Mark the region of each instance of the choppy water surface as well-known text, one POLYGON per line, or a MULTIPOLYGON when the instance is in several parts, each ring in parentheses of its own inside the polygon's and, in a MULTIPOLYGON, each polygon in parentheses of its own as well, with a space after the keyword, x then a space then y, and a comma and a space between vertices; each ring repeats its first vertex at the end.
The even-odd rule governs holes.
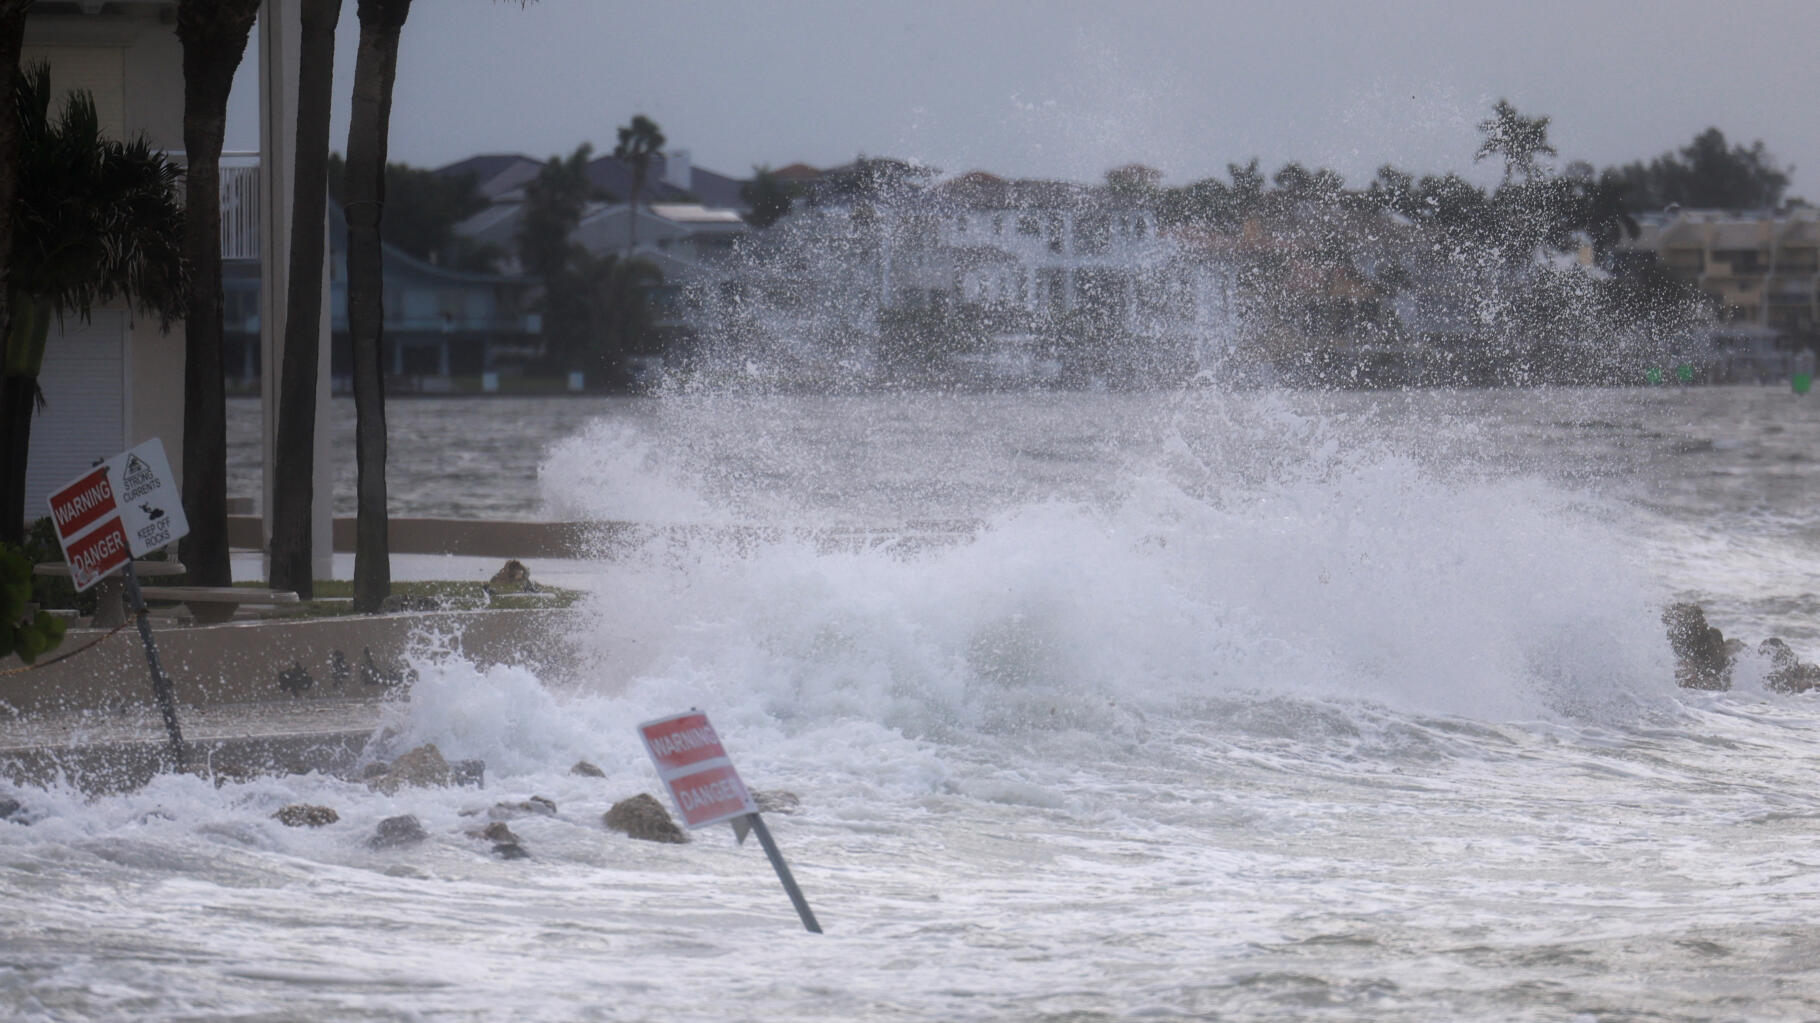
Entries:
POLYGON ((1754 660, 1726 695, 1677 691, 1657 614, 1667 599, 1701 598, 1731 636, 1782 635, 1814 659, 1817 404, 1773 389, 1332 396, 1245 394, 679 399, 537 404, 394 403, 400 514, 462 514, 445 477, 473 472, 508 514, 688 525, 883 526, 944 542, 830 546, 807 534, 672 531, 603 563, 576 642, 592 655, 579 679, 427 659, 396 739, 488 761, 488 788, 379 795, 337 779, 165 780, 140 793, 89 800, 66 790, 8 790, 32 823, 0 826, 0 1015, 22 1018, 477 1019, 1806 1019, 1820 1016, 1820 804, 1812 780, 1820 702, 1764 692, 1754 660), (827 933, 804 935, 759 851, 711 828, 685 848, 638 844, 599 826, 610 801, 656 785, 631 725, 691 705, 710 711, 751 785, 799 793, 803 812, 769 819, 827 933), (511 821, 534 859, 497 861, 464 814, 537 793, 557 801, 559 814, 511 821), (492 408, 540 467, 534 492, 479 459, 492 408), (381 817, 414 812, 432 837, 414 848, 374 852, 364 843, 381 817), (269 814, 297 800, 336 806, 343 820, 318 832, 283 828, 269 814), (448 424, 451 448, 404 450, 448 424), (567 773, 583 757, 603 767, 605 780, 567 773))

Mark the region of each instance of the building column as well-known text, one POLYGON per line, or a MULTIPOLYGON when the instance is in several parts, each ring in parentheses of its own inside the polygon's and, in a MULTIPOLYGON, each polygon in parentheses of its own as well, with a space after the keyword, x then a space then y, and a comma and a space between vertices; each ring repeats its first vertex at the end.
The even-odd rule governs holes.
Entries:
MULTIPOLYGON (((264 0, 257 25, 260 80, 260 148, 261 372, 263 464, 262 536, 267 579, 276 475, 277 418, 287 310, 300 35, 300 18, 296 0, 264 0)), ((334 476, 328 440, 330 417, 330 340, 328 247, 325 243, 313 462, 312 575, 325 580, 333 576, 332 491, 334 476)))

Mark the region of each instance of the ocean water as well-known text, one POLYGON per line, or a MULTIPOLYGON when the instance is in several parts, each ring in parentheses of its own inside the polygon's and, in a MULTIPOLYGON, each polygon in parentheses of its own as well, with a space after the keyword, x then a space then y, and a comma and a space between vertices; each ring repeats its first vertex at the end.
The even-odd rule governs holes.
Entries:
POLYGON ((450 460, 509 515, 762 530, 659 528, 601 558, 575 636, 581 667, 558 676, 426 655, 409 703, 392 709, 392 748, 424 742, 487 762, 487 787, 378 794, 338 778, 164 779, 137 793, 91 798, 67 789, 0 789, 25 807, 0 836, 0 1018, 316 1020, 1127 1020, 1801 1020, 1820 1016, 1820 800, 1812 780, 1820 698, 1766 692, 1763 664, 1746 655, 1729 693, 1679 691, 1658 614, 1669 600, 1697 598, 1729 636, 1784 636, 1805 659, 1820 657, 1813 568, 1820 545, 1820 404, 1775 388, 1689 390, 806 397, 690 397, 512 406, 497 467, 471 439, 488 403, 394 403, 393 420, 419 442, 393 491, 398 514, 462 514, 450 460), (708 711, 750 787, 796 793, 801 811, 767 818, 826 934, 805 934, 760 851, 717 826, 683 847, 637 843, 600 826, 608 804, 658 785, 633 726, 691 706, 708 711), (510 820, 532 859, 501 861, 472 832, 497 802, 554 799, 559 812, 510 820), (367 846, 379 819, 415 813, 429 839, 397 850, 367 846), (320 830, 286 829, 270 815, 293 801, 332 805, 342 820, 320 830), (578 758, 601 766, 605 779, 568 773, 578 758))

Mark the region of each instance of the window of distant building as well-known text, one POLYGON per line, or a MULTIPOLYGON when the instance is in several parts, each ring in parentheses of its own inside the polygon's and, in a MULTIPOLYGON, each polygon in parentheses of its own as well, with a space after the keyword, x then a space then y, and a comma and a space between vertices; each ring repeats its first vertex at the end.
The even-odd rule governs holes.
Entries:
POLYGON ((1076 252, 1085 255, 1096 255, 1105 251, 1109 243, 1112 231, 1111 218, 1105 214, 1094 213, 1081 216, 1076 220, 1075 241, 1076 252))
POLYGON ((1715 250, 1714 259, 1729 264, 1733 273, 1740 274, 1760 273, 1763 269, 1759 251, 1755 249, 1734 249, 1730 250, 1715 250))

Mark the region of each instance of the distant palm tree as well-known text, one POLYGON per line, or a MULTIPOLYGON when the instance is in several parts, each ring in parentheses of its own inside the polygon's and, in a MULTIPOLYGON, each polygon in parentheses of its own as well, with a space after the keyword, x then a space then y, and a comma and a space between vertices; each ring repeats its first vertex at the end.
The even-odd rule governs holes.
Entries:
POLYGON ((274 587, 296 591, 302 600, 313 597, 312 520, 318 365, 320 346, 323 252, 325 241, 334 36, 343 0, 303 0, 300 8, 299 81, 287 302, 276 442, 269 580, 274 587))
POLYGON ((1548 141, 1547 132, 1550 119, 1546 116, 1524 117, 1507 100, 1501 99, 1494 106, 1494 116, 1478 125, 1478 129, 1485 137, 1475 154, 1475 162, 1490 156, 1501 156, 1505 164, 1502 184, 1509 185, 1516 174, 1521 173, 1526 182, 1536 175, 1539 157, 1556 155, 1557 151, 1548 141))
POLYGON ((633 180, 628 221, 628 256, 635 249, 637 213, 652 156, 662 150, 666 140, 657 124, 641 114, 634 116, 630 124, 618 129, 618 142, 613 155, 628 164, 632 172, 633 180))
POLYGON ((228 553, 226 499, 226 412, 223 351, 224 317, 221 263, 219 165, 225 135, 227 98, 260 6, 260 0, 178 0, 175 31, 182 45, 184 82, 183 140, 187 159, 185 253, 192 268, 185 318, 185 367, 182 498, 191 531, 179 547, 191 580, 204 585, 226 585, 232 581, 228 553))
POLYGON ((0 538, 18 544, 24 521, 24 490, 32 414, 44 402, 38 383, 52 321, 73 314, 86 321, 93 307, 122 297, 168 324, 184 312, 188 275, 184 254, 185 212, 175 193, 181 171, 143 139, 125 142, 103 138, 91 95, 73 92, 59 117, 51 118, 49 66, 39 63, 18 74, 14 94, 18 131, 16 194, 11 210, 11 264, 7 279, 7 300, 11 315, 5 338, 4 386, 0 388, 0 423, 5 441, 6 472, 0 482, 0 514, 6 530, 0 538))
POLYGON ((359 0, 357 11, 360 28, 347 147, 344 210, 348 225, 348 321, 353 350, 353 377, 356 412, 357 513, 353 605, 355 611, 376 612, 390 591, 389 527, 385 473, 387 446, 384 403, 382 222, 385 194, 384 177, 391 105, 400 36, 410 8, 410 0, 359 0))

